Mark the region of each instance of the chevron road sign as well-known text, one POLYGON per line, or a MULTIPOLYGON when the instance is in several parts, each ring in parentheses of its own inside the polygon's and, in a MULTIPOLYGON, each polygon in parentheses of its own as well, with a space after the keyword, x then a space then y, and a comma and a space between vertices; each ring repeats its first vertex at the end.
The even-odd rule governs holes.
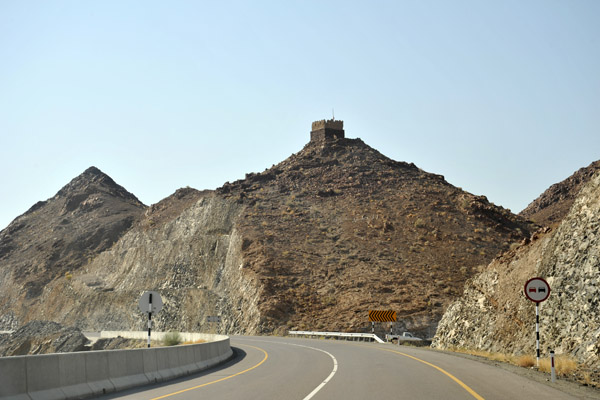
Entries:
POLYGON ((395 322, 396 320, 396 311, 388 310, 369 310, 369 321, 372 322, 395 322))

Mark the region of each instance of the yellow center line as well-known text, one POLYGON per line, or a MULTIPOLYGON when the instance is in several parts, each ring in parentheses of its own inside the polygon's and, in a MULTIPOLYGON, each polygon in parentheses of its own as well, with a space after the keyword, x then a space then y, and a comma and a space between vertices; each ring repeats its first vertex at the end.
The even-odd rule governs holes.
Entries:
POLYGON ((250 371, 260 366, 266 361, 268 357, 268 353, 264 349, 257 347, 249 345, 244 344, 244 345, 258 350, 264 353, 264 358, 260 362, 253 366, 245 370, 231 375, 220 379, 203 384, 192 387, 168 394, 158 397, 151 399, 152 400, 156 400, 161 399, 179 394, 193 390, 229 379, 240 375, 250 371))
POLYGON ((407 357, 436 369, 444 374, 450 378, 454 381, 464 389, 476 399, 479 400, 486 400, 463 382, 445 370, 433 364, 413 356, 398 351, 386 349, 377 348, 378 350, 390 352, 398 354, 407 357))

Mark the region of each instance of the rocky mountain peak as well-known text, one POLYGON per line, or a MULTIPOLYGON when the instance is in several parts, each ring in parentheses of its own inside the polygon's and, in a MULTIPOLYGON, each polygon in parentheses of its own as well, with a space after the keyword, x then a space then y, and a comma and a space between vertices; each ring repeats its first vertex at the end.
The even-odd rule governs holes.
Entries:
MULTIPOLYGON (((92 166, 79 175, 58 191, 55 197, 62 197, 75 198, 75 202, 82 200, 84 195, 90 195, 96 193, 104 193, 116 198, 120 198, 132 204, 143 206, 137 197, 119 185, 109 176, 96 167, 92 166)), ((70 204, 69 209, 77 205, 70 204)))
MULTIPOLYGON (((146 207, 134 196, 97 168, 91 167, 65 185, 55 196, 45 201, 38 202, 25 213, 17 218, 4 230, 0 232, 0 258, 2 265, 18 286, 10 289, 20 291, 15 294, 15 299, 24 296, 28 299, 36 299, 41 293, 45 284, 67 272, 77 270, 88 260, 109 247, 141 217, 146 207)), ((5 289, 6 281, 0 281, 0 288, 5 289)))
POLYGON ((519 213, 522 217, 527 218, 541 225, 554 227, 558 225, 567 214, 576 198, 583 185, 585 185, 600 168, 600 159, 585 167, 578 170, 569 177, 562 181, 551 186, 519 213))

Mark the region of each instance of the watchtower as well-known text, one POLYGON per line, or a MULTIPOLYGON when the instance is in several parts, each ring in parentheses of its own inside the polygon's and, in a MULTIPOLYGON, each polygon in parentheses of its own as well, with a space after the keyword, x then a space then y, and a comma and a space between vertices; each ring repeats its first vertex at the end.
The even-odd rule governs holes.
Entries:
POLYGON ((337 139, 345 137, 343 126, 343 121, 331 119, 332 120, 324 120, 316 121, 312 123, 312 127, 310 141, 321 141, 337 139))

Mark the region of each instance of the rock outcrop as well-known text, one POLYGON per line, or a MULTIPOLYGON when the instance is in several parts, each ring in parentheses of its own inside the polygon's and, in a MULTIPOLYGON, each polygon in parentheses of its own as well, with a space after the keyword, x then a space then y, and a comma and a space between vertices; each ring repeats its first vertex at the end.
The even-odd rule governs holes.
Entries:
POLYGON ((10 334, 5 334, 0 337, 0 356, 15 356, 33 354, 40 354, 70 352, 89 350, 87 345, 89 341, 78 328, 66 327, 54 322, 48 321, 32 321, 10 334))
POLYGON ((592 178, 597 171, 600 171, 600 160, 594 162, 588 166, 580 169, 564 180, 551 186, 535 200, 528 205, 519 215, 525 218, 529 219, 542 226, 555 227, 561 222, 568 212, 583 186, 592 178))
POLYGON ((525 298, 523 291, 525 282, 530 278, 537 276, 545 277, 551 287, 550 297, 540 305, 541 345, 544 351, 551 349, 571 355, 588 367, 597 371, 600 367, 600 174, 596 173, 580 191, 570 210, 556 229, 547 229, 534 235, 531 241, 493 261, 483 272, 467 282, 463 296, 449 307, 439 325, 433 346, 438 348, 461 347, 515 353, 535 354, 535 304, 525 298))

